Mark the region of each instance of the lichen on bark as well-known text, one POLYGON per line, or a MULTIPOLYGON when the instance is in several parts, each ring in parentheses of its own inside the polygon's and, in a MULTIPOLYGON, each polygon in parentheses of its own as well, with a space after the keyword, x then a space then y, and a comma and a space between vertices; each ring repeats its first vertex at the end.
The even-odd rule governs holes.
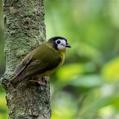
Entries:
POLYGON ((9 119, 50 119, 50 97, 49 84, 48 82, 46 86, 40 86, 34 85, 29 83, 26 88, 26 85, 28 82, 25 81, 15 88, 9 83, 10 78, 12 75, 16 66, 18 65, 21 60, 28 52, 36 47, 46 39, 45 31, 44 16, 44 7, 43 0, 4 0, 3 9, 4 7, 5 23, 5 44, 6 64, 6 69, 5 74, 2 81, 4 86, 6 90, 6 95, 7 103, 9 110, 9 119))

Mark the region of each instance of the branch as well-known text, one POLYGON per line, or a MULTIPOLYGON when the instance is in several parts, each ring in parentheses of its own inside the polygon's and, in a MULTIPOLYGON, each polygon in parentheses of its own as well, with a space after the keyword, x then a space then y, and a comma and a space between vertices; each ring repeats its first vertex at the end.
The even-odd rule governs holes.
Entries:
POLYGON ((6 29, 5 30, 6 41, 5 43, 6 63, 6 70, 4 76, 2 80, 2 84, 3 84, 6 91, 6 95, 7 103, 9 110, 9 119, 50 119, 50 97, 49 84, 48 82, 46 86, 39 86, 31 84, 25 81, 15 88, 9 83, 9 79, 10 80, 14 70, 24 56, 31 50, 36 47, 40 43, 42 43, 45 39, 45 35, 44 14, 44 7, 43 0, 4 0, 4 4, 5 24, 6 29))

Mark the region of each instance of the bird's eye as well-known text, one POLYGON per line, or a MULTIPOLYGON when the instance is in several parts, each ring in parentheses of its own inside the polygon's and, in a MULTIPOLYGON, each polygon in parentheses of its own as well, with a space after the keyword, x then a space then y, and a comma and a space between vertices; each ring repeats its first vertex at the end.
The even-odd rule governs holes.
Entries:
POLYGON ((59 40, 57 40, 56 43, 59 44, 62 42, 59 40))

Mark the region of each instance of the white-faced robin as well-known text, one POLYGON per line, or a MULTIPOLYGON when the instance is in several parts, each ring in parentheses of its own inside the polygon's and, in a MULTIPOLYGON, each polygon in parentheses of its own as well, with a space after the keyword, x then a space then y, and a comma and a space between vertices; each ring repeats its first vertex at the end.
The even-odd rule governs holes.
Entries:
MULTIPOLYGON (((47 42, 45 42, 40 45, 25 56, 25 57, 16 68, 14 72, 13 77, 11 81, 14 85, 16 85, 22 81, 24 80, 28 80, 32 79, 37 82, 37 79, 33 78, 36 77, 41 77, 41 78, 46 76, 50 76, 59 66, 63 64, 65 57, 66 48, 70 48, 70 45, 68 43, 66 38, 58 36, 50 38, 47 42)), ((38 82, 40 82, 39 80, 38 82)))

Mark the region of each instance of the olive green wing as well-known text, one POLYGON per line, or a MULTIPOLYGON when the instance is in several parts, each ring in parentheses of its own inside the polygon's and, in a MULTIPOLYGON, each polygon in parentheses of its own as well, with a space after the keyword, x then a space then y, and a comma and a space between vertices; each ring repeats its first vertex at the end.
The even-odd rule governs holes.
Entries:
POLYGON ((15 70, 13 79, 16 78, 21 75, 21 74, 31 62, 34 56, 35 53, 36 55, 36 52, 39 52, 37 51, 43 49, 41 47, 43 46, 39 46, 39 47, 33 50, 28 54, 25 56, 25 57, 16 68, 15 70))
POLYGON ((60 63, 61 62, 61 58, 58 53, 59 52, 56 52, 53 50, 46 47, 45 46, 45 50, 44 51, 40 51, 39 55, 34 58, 33 57, 31 61, 30 62, 30 63, 26 68, 22 74, 23 75, 22 79, 26 78, 27 77, 33 76, 34 75, 38 75, 39 73, 39 75, 48 71, 52 70, 57 67, 60 63))

